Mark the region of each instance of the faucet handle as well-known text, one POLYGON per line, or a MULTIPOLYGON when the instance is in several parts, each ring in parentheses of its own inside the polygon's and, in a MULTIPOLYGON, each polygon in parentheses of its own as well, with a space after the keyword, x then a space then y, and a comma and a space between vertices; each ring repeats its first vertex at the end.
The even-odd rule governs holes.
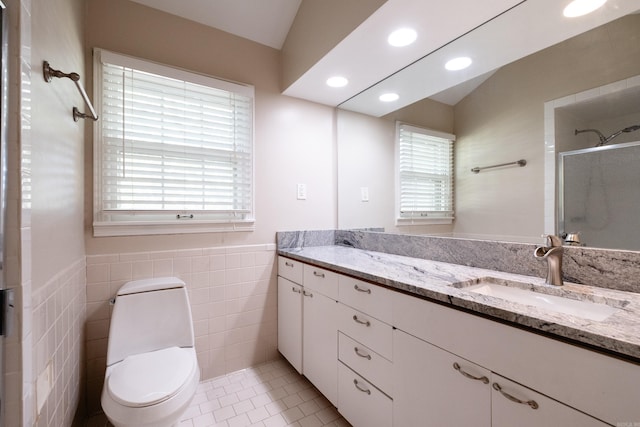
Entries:
POLYGON ((552 247, 556 247, 564 245, 563 244, 563 239, 558 236, 549 234, 550 235, 543 235, 547 240, 547 242, 548 246, 552 247))

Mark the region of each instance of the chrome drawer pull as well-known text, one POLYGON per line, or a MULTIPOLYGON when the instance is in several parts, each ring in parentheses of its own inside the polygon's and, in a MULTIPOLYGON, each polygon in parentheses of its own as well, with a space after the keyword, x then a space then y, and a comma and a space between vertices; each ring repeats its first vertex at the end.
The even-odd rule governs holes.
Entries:
POLYGON ((290 267, 294 267, 294 264, 287 261, 285 261, 285 266, 290 267))
POLYGON ((455 362, 452 367, 465 377, 473 380, 477 380, 483 382, 481 383, 487 384, 489 383, 489 379, 485 376, 479 377, 477 377, 468 373, 463 370, 457 362, 455 362))
POLYGON ((517 398, 503 391, 501 387, 498 383, 493 383, 493 388, 501 393, 504 397, 513 402, 520 404, 524 404, 530 406, 533 410, 538 409, 539 405, 534 400, 524 401, 517 398))
POLYGON ((360 324, 364 325, 368 327, 371 325, 370 321, 366 320, 366 321, 359 320, 356 314, 355 316, 354 314, 353 319, 353 320, 360 324))
POLYGON ((358 379, 354 379, 353 381, 356 388, 360 391, 368 394, 369 396, 371 393, 371 391, 370 390, 366 388, 362 388, 359 384, 357 380, 358 379))
POLYGON ((317 271, 313 271, 314 276, 324 278, 325 276, 325 274, 323 273, 318 273, 317 271))
POLYGON ((354 347, 354 350, 356 354, 360 357, 365 358, 368 360, 371 360, 371 356, 368 354, 364 354, 360 353, 360 351, 358 347, 354 347))
POLYGON ((308 294, 304 289, 302 292, 305 297, 308 296, 312 298, 313 298, 313 294, 309 292, 308 294))
POLYGON ((302 291, 298 289, 297 289, 294 287, 292 287, 292 291, 296 293, 301 293, 302 291))
POLYGON ((358 287, 357 283, 355 286, 354 284, 354 289, 359 292, 370 294, 371 294, 371 289, 365 289, 358 287))

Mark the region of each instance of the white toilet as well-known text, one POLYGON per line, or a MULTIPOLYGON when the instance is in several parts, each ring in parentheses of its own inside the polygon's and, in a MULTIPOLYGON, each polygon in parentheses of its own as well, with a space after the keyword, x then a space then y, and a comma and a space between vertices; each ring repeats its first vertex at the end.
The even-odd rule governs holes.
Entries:
POLYGON ((105 414, 114 427, 165 427, 176 426, 192 400, 199 382, 200 374, 196 356, 191 311, 184 282, 174 277, 168 277, 131 281, 122 286, 116 295, 110 326, 107 356, 107 367, 101 400, 105 414))

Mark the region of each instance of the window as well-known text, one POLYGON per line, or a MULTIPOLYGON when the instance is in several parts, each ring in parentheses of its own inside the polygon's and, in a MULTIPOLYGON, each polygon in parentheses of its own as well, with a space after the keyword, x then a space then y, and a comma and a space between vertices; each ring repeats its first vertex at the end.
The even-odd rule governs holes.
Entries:
POLYGON ((174 68, 102 50, 94 50, 94 83, 99 119, 95 127, 94 158, 95 203, 94 232, 95 236, 110 235, 162 234, 216 231, 252 230, 254 217, 253 200, 254 177, 253 170, 253 87, 224 81, 174 68))
POLYGON ((453 219, 453 149, 454 135, 423 129, 403 123, 397 123, 396 130, 397 205, 397 225, 403 225, 429 223, 451 223, 453 219))

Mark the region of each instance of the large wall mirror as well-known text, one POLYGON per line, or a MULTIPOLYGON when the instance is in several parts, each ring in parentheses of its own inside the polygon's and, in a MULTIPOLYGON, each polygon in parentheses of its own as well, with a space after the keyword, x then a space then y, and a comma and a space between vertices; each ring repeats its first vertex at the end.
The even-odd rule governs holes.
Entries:
MULTIPOLYGON (((495 55, 494 62, 475 74, 461 75, 443 89, 393 111, 361 108, 355 104, 371 105, 384 86, 384 81, 343 104, 338 112, 337 126, 338 188, 338 227, 343 228, 383 227, 390 232, 540 243, 542 233, 565 231, 558 227, 558 180, 557 165, 560 152, 586 149, 597 145, 600 136, 593 132, 574 134, 575 129, 597 129, 606 136, 624 128, 640 124, 640 34, 640 0, 607 1, 607 11, 585 23, 583 27, 569 31, 541 11, 527 11, 526 7, 540 7, 541 2, 528 0, 426 57, 446 56, 446 49, 482 46, 483 55, 495 55), (396 226, 395 214, 394 133, 396 120, 456 135, 454 149, 455 221, 451 224, 423 224, 396 226), (492 37, 532 39, 531 46, 544 42, 547 46, 512 60, 492 37), (491 25, 510 25, 510 19, 523 19, 528 16, 537 23, 525 26, 517 33, 484 28, 491 25), (515 161, 525 158, 527 166, 496 168, 475 174, 470 169, 515 161), (553 43, 553 37, 540 36, 557 32, 560 41, 553 43)), ((601 244, 582 236, 587 246, 640 250, 640 237, 636 248, 610 240, 601 244)), ((640 142, 639 130, 623 133, 609 144, 640 142)), ((424 80, 431 80, 431 74, 423 69, 420 74, 424 80)), ((401 79, 403 70, 390 77, 390 82, 401 79)), ((582 232, 578 224, 566 231, 582 232)), ((629 184, 640 192, 640 182, 629 184)), ((620 222, 619 217, 611 215, 611 221, 620 222)), ((640 205, 626 207, 636 210, 640 205)))

